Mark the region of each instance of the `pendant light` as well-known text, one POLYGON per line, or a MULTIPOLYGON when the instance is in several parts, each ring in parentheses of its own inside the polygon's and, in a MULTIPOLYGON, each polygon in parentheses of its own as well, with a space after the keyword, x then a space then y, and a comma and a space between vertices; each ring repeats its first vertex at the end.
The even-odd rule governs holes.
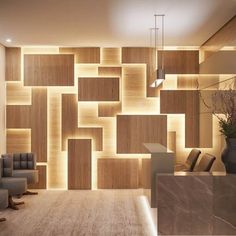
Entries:
POLYGON ((156 14, 154 15, 155 19, 155 53, 157 53, 157 66, 158 68, 156 72, 156 78, 154 82, 152 83, 150 87, 158 87, 165 79, 164 62, 164 16, 166 15, 162 14, 156 14), (160 57, 159 58, 158 45, 158 34, 157 21, 157 17, 161 17, 162 23, 162 33, 161 48, 162 52, 160 57), (159 64, 159 59, 161 60, 159 64))

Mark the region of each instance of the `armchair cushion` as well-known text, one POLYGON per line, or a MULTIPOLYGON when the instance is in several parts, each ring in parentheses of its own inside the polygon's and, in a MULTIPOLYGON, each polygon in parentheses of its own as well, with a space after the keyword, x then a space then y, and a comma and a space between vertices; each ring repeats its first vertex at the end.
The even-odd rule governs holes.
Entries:
POLYGON ((31 153, 16 153, 14 154, 13 155, 13 169, 16 170, 25 169, 29 169, 33 170, 36 169, 36 159, 35 154, 31 153))
POLYGON ((1 181, 1 188, 7 189, 9 193, 10 196, 20 195, 26 192, 27 190, 27 182, 26 178, 21 178, 7 177, 3 177, 1 181))
POLYGON ((0 189, 0 209, 4 209, 8 207, 8 190, 6 189, 0 189))
POLYGON ((26 169, 24 170, 13 170, 13 177, 15 177, 26 178, 27 180, 27 184, 34 184, 38 182, 38 170, 26 169))

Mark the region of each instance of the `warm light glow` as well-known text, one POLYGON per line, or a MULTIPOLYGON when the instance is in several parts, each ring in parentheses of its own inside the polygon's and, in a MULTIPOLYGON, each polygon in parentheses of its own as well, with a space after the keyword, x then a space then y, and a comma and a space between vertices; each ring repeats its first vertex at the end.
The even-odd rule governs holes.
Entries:
POLYGON ((8 38, 5 40, 7 43, 11 43, 12 41, 12 39, 8 38))
POLYGON ((157 88, 158 87, 163 83, 164 79, 157 79, 149 86, 152 87, 156 87, 157 88))

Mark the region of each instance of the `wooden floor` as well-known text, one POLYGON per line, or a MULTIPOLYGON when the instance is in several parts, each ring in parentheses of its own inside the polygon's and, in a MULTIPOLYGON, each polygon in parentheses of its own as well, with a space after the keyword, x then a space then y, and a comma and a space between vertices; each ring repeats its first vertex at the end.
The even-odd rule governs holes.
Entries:
POLYGON ((25 205, 20 206, 20 210, 16 211, 9 209, 0 212, 0 217, 6 217, 7 221, 0 224, 0 235, 3 236, 29 236, 48 236, 62 236, 73 235, 78 236, 82 235, 95 236, 111 236, 115 235, 128 236, 135 235, 139 236, 144 235, 151 236, 152 234, 149 220, 140 200, 142 197, 142 190, 108 190, 86 191, 65 191, 52 190, 48 191, 40 191, 38 196, 24 196, 25 205))

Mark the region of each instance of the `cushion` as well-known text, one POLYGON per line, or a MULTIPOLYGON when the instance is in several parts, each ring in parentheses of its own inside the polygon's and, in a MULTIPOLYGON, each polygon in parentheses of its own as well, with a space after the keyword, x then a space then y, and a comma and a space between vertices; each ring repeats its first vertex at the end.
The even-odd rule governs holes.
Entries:
POLYGON ((3 177, 1 181, 1 188, 7 189, 9 193, 9 195, 13 196, 17 195, 21 195, 27 191, 27 182, 26 178, 19 178, 7 177, 3 177))
POLYGON ((17 177, 26 178, 27 180, 27 184, 34 184, 38 182, 38 170, 31 170, 27 169, 25 170, 13 170, 13 177, 17 177))
POLYGON ((8 190, 6 189, 0 189, 0 209, 4 209, 8 207, 8 190))

